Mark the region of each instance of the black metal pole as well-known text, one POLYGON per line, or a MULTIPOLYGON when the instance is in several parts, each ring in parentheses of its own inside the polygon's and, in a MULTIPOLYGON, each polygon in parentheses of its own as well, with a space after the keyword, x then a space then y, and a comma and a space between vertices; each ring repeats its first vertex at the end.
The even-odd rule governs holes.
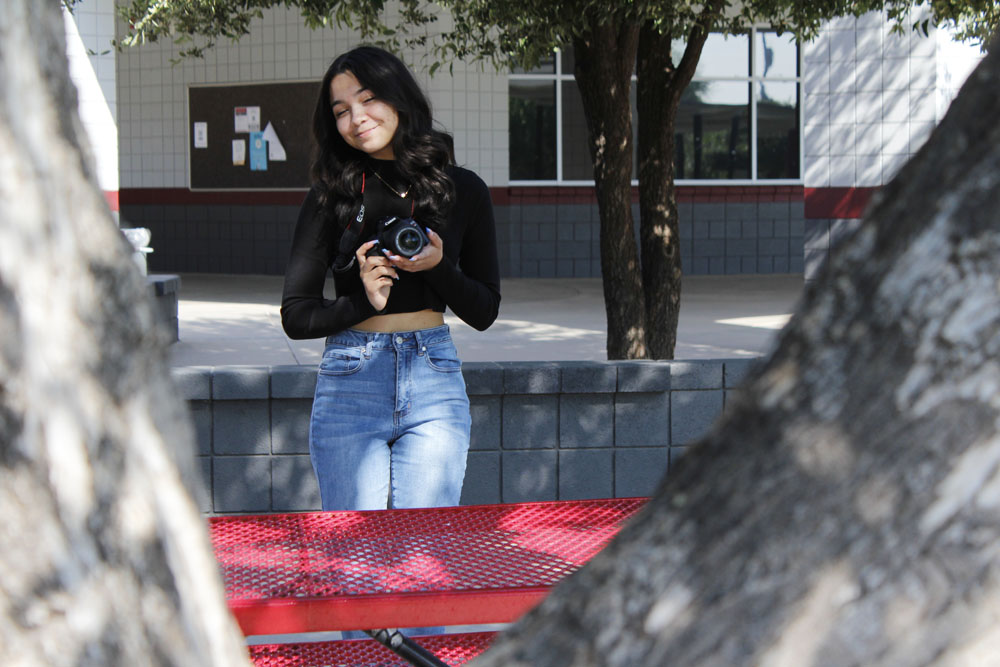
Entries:
POLYGON ((365 633, 416 667, 450 667, 412 639, 403 635, 397 629, 379 629, 375 630, 365 630, 365 633))

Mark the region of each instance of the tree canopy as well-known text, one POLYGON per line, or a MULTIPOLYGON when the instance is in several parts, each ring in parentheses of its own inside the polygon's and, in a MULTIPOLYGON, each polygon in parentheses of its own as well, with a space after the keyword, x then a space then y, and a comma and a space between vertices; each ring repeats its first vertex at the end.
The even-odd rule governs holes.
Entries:
MULTIPOLYGON (((312 28, 339 26, 357 30, 360 37, 398 50, 431 45, 435 55, 432 68, 456 57, 487 61, 501 70, 521 65, 529 68, 557 48, 571 44, 573 37, 589 30, 586 16, 593 14, 649 24, 673 36, 685 36, 698 20, 705 3, 688 0, 661 0, 639 3, 628 0, 554 0, 543 2, 528 0, 440 0, 437 4, 422 0, 186 0, 129 0, 116 7, 128 30, 119 45, 123 47, 170 38, 182 45, 181 56, 201 55, 219 39, 237 40, 249 33, 251 22, 270 8, 298 8, 305 24, 312 28), (453 24, 440 28, 441 8, 445 9, 453 24)), ((958 39, 973 41, 985 46, 1000 24, 1000 6, 991 0, 931 0, 925 14, 914 17, 915 0, 820 0, 805 2, 794 0, 753 0, 742 3, 731 2, 722 20, 712 27, 718 31, 737 31, 755 23, 767 23, 781 32, 791 31, 804 40, 814 36, 823 22, 837 16, 862 14, 883 9, 898 31, 913 26, 926 32, 933 25, 952 27, 958 39)), ((64 0, 70 6, 83 0, 64 0)))

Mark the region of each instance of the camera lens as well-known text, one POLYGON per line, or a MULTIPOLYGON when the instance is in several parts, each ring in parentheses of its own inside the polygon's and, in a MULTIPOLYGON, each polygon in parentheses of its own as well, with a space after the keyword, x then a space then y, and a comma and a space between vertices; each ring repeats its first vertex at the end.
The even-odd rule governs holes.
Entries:
POLYGON ((423 247, 423 242, 418 232, 413 229, 402 229, 395 238, 398 254, 405 257, 410 257, 420 252, 423 247))

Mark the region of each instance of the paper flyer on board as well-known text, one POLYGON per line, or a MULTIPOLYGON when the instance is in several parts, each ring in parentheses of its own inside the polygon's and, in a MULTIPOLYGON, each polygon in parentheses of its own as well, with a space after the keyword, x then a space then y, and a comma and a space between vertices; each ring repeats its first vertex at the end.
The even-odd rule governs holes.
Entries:
POLYGON ((260 132, 252 132, 250 135, 250 169, 253 171, 267 171, 267 143, 264 138, 264 133, 260 132))
POLYGON ((194 148, 208 148, 207 127, 207 122, 195 122, 193 125, 193 140, 194 148))
POLYGON ((232 140, 232 162, 234 166, 241 166, 245 164, 246 160, 246 143, 244 139, 232 140))
POLYGON ((236 133, 241 133, 260 132, 260 127, 261 114, 259 106, 243 106, 234 108, 234 129, 236 133))
POLYGON ((268 151, 268 160, 273 161, 286 161, 286 153, 284 148, 278 137, 277 133, 273 127, 272 123, 268 122, 263 132, 263 137, 267 143, 268 151))

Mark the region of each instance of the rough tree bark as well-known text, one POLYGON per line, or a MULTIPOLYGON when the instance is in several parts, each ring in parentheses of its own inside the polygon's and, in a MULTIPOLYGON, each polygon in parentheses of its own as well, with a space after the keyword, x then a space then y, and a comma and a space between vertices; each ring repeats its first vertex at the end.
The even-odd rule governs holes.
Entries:
POLYGON ((631 204, 632 124, 629 94, 638 38, 638 25, 628 20, 605 16, 590 16, 591 30, 573 40, 576 63, 574 75, 582 97, 588 130, 589 147, 594 167, 595 188, 600 216, 601 263, 607 326, 607 359, 643 358, 647 356, 645 343, 646 329, 639 258, 634 235, 634 225, 631 204))
POLYGON ((60 1, 4 0, 0 5, 0 517, 0 645, 6 665, 247 665, 241 638, 228 613, 204 524, 182 481, 180 470, 194 478, 192 437, 183 406, 170 385, 162 340, 157 337, 145 284, 129 257, 131 250, 114 223, 81 150, 82 132, 66 61, 60 1))
MULTIPOLYGON (((691 78, 681 76, 671 61, 671 35, 659 33, 652 25, 643 25, 640 32, 637 62, 637 144, 643 148, 639 153, 639 194, 641 271, 647 328, 646 336, 648 357, 656 359, 673 359, 679 318, 682 278, 678 213, 674 182, 675 139, 672 131, 664 131, 664 127, 674 128, 681 93, 691 78)), ((696 45, 688 44, 688 50, 697 47, 698 55, 706 38, 702 37, 696 45)), ((689 63, 692 75, 697 60, 689 63)))
POLYGON ((645 311, 647 358, 673 360, 681 300, 682 272, 674 163, 676 118, 682 95, 692 79, 709 33, 707 26, 713 26, 724 8, 722 0, 712 0, 702 10, 703 22, 688 33, 684 54, 676 66, 672 62, 670 30, 660 30, 649 22, 640 29, 636 64, 639 161, 639 191, 641 276, 645 311))
POLYGON ((863 227, 832 256, 825 276, 810 286, 772 356, 750 375, 740 397, 664 483, 647 508, 612 545, 513 628, 477 665, 673 666, 690 665, 994 665, 1000 652, 1000 191, 1000 50, 996 46, 970 79, 927 145, 874 202, 863 227))

